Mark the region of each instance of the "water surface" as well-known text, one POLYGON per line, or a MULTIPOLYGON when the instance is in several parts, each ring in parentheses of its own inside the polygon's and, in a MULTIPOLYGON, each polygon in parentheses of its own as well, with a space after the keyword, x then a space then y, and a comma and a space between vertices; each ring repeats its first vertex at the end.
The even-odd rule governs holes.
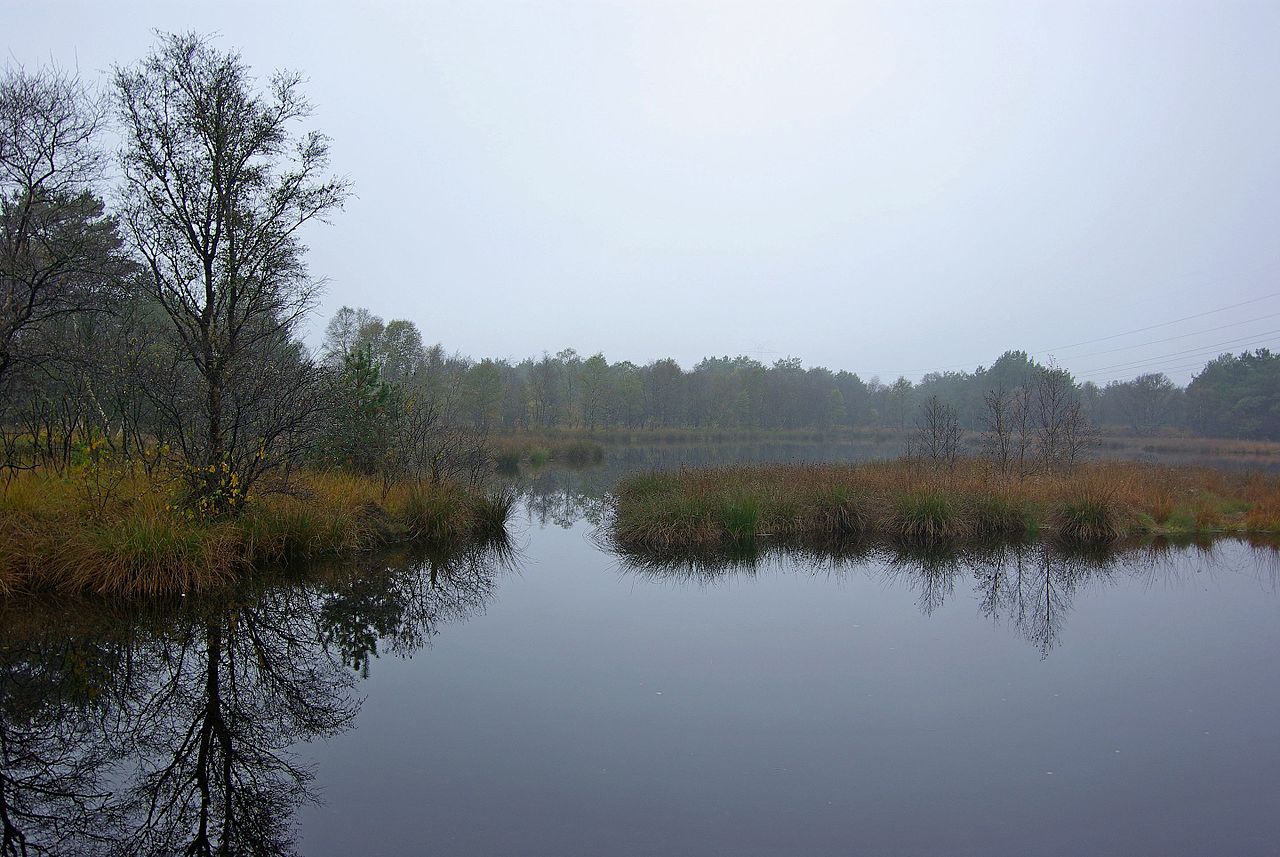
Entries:
POLYGON ((606 487, 628 468, 686 464, 687 452, 523 477, 513 553, 494 546, 453 555, 401 553, 282 577, 232 599, 147 607, 10 603, 3 618, 0 806, 30 842, 52 843, 53 853, 180 853, 195 841, 319 855, 444 853, 465 855, 1268 854, 1280 852, 1280 742, 1275 738, 1280 701, 1278 553, 1238 542, 1149 548, 1119 555, 1066 555, 1032 545, 964 557, 860 552, 838 558, 777 552, 708 562, 638 562, 610 555, 596 539, 606 487))
POLYGON ((373 667, 359 729, 309 751, 322 773, 328 807, 302 813, 304 842, 312 853, 405 853, 428 841, 445 853, 520 854, 1269 854, 1280 840, 1280 744, 1274 737, 1280 698, 1276 582, 1271 558, 1239 544, 1123 558, 1096 565, 1026 553, 980 568, 936 568, 878 557, 854 566, 780 557, 749 569, 667 571, 626 567, 595 549, 587 524, 531 529, 520 573, 504 580, 483 614, 442 630, 428 651, 410 660, 382 659, 373 667))

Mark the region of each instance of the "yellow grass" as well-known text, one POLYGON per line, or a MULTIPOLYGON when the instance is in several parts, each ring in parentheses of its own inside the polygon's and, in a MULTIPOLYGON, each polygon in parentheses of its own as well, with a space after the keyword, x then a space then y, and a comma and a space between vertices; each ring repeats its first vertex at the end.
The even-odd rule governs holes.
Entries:
POLYGON ((416 541, 442 544, 500 536, 510 509, 509 497, 492 497, 457 485, 393 485, 384 495, 380 481, 338 472, 308 472, 294 477, 289 484, 265 485, 236 518, 201 522, 182 511, 174 501, 174 485, 135 473, 122 480, 105 498, 86 473, 66 476, 38 472, 19 474, 0 489, 0 594, 17 590, 149 596, 203 590, 227 585, 260 564, 371 550, 391 544, 416 541))
POLYGON ((918 462, 899 460, 847 465, 765 465, 655 473, 624 480, 615 494, 610 536, 620 546, 632 549, 678 549, 748 541, 760 537, 813 541, 860 535, 900 542, 973 541, 1044 536, 1074 543, 1103 543, 1141 534, 1280 533, 1280 478, 1259 474, 1239 474, 1199 468, 1169 467, 1127 462, 1093 462, 1071 470, 1017 478, 1003 476, 982 460, 962 460, 951 470, 932 468, 918 462))

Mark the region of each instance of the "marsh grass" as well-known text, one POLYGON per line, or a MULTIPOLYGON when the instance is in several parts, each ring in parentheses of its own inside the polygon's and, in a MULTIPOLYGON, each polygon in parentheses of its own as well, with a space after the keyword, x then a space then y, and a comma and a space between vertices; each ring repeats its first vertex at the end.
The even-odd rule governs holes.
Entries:
POLYGON ((228 585, 263 564, 286 563, 375 550, 406 543, 446 546, 493 538, 504 530, 514 502, 510 494, 491 495, 456 484, 395 484, 386 489, 378 479, 328 471, 297 474, 288 483, 266 484, 237 517, 201 521, 184 513, 175 501, 178 485, 135 472, 122 481, 108 502, 86 497, 74 474, 25 473, 10 480, 0 491, 0 594, 14 590, 149 596, 205 590, 228 585))
POLYGON ((1109 492, 1085 488, 1068 496, 1054 507, 1051 516, 1051 531, 1059 540, 1076 544, 1110 544, 1129 534, 1130 528, 1125 519, 1127 513, 1109 492))
POLYGON ((517 473, 521 462, 527 462, 532 467, 541 467, 552 461, 571 466, 578 467, 601 463, 604 457, 604 447, 597 441, 587 438, 520 434, 501 437, 494 440, 492 444, 495 467, 499 473, 517 473))
POLYGON ((921 490, 912 490, 895 496, 883 530, 893 539, 910 544, 924 544, 961 541, 971 534, 971 516, 963 514, 960 499, 943 490, 926 488, 921 490))
POLYGON ((754 541, 758 531, 760 515, 760 502, 750 495, 733 497, 726 500, 720 511, 720 525, 728 540, 738 544, 744 544, 754 541))
POLYGON ((974 536, 995 540, 1016 541, 1035 537, 1039 532, 1041 524, 1035 507, 1027 499, 1007 490, 998 489, 987 493, 981 493, 967 499, 974 536))
POLYGON ((614 495, 608 536, 614 545, 637 550, 707 549, 724 543, 743 544, 761 538, 806 543, 864 539, 923 545, 1025 540, 1042 536, 1067 545, 1105 545, 1127 537, 1189 534, 1280 533, 1280 478, 1262 474, 1238 474, 1199 468, 1175 468, 1128 462, 1093 462, 1065 472, 1042 473, 1022 478, 1003 477, 984 462, 964 459, 951 469, 936 469, 908 459, 851 464, 746 466, 643 474, 622 481, 614 495))

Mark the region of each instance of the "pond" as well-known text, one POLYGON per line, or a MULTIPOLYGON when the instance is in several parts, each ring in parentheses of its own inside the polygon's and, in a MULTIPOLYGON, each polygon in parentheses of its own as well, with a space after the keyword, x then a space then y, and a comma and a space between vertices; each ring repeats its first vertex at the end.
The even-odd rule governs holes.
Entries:
MULTIPOLYGON (((960 556, 864 552, 838 556, 778 552, 699 561, 637 562, 606 553, 596 538, 606 488, 629 468, 678 465, 726 453, 626 451, 597 468, 523 475, 511 547, 493 546, 447 556, 405 553, 285 577, 228 600, 148 607, 11 603, 4 612, 2 809, 6 827, 59 853, 180 853, 194 841, 315 855, 440 853, 470 855, 1083 854, 1273 854, 1280 850, 1280 742, 1275 738, 1280 701, 1280 552, 1239 542, 1153 546, 1117 555, 1063 554, 1033 546, 960 556)), ((758 450, 756 459, 804 457, 803 450, 758 450)))

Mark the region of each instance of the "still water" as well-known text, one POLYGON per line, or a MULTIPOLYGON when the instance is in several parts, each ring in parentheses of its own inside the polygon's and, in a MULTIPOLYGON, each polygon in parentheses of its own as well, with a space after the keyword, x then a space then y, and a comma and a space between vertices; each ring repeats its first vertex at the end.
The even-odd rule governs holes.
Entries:
POLYGON ((4 615, 1 821, 56 853, 180 853, 194 843, 320 855, 441 853, 467 855, 1280 854, 1280 553, 1235 542, 1151 549, 1114 556, 1067 556, 1032 547, 965 557, 864 553, 839 558, 778 553, 708 563, 636 564, 602 551, 596 538, 604 488, 628 468, 681 462, 615 460, 603 467, 523 478, 512 551, 489 547, 451 556, 400 555, 280 581, 233 601, 148 609, 11 605, 4 615))

